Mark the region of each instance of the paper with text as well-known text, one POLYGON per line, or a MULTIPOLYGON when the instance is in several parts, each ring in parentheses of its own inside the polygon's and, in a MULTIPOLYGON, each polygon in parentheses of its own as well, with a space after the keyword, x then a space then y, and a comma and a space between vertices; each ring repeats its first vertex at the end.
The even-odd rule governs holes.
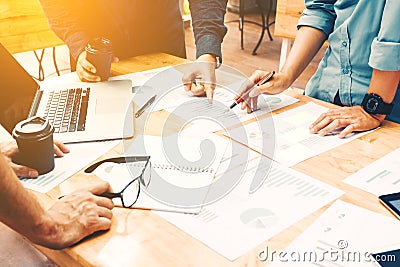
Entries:
POLYGON ((197 215, 173 214, 158 212, 157 214, 172 223, 230 260, 234 260, 304 217, 339 197, 343 192, 335 188, 303 174, 275 163, 271 166, 267 163, 264 167, 268 176, 262 187, 255 194, 249 194, 248 189, 255 171, 259 166, 260 161, 256 159, 251 161, 249 166, 240 183, 226 196, 213 204, 203 207, 202 211, 197 215))
POLYGON ((278 162, 286 165, 291 166, 312 157, 334 148, 351 141, 369 132, 364 132, 353 134, 345 138, 341 138, 337 137, 337 133, 322 137, 317 134, 311 134, 309 131, 309 125, 317 119, 319 115, 328 109, 312 102, 309 103, 274 116, 273 117, 273 127, 265 127, 265 132, 260 129, 259 124, 264 123, 264 120, 250 123, 244 126, 247 137, 236 133, 239 129, 234 129, 231 133, 236 140, 261 153, 263 145, 267 139, 275 137, 275 151, 264 151, 266 156, 272 158, 278 162))
POLYGON ((69 144, 66 146, 70 149, 70 153, 66 153, 62 158, 55 158, 55 168, 50 172, 46 174, 40 175, 36 178, 32 179, 24 178, 20 179, 24 186, 24 187, 43 193, 47 192, 95 160, 100 157, 120 143, 120 139, 115 141, 107 141, 89 142, 73 144, 69 144))
MULTIPOLYGON (((226 160, 230 157, 229 153, 225 154, 230 140, 210 133, 195 133, 191 131, 184 131, 179 134, 181 135, 164 137, 143 135, 138 136, 129 145, 125 147, 125 155, 130 156, 134 156, 149 155, 152 167, 152 179, 148 188, 142 188, 137 202, 132 208, 150 209, 168 211, 190 213, 199 213, 202 206, 192 207, 186 207, 163 202, 161 197, 151 195, 152 189, 160 183, 154 184, 156 175, 171 186, 175 186, 179 188, 204 188, 206 189, 194 197, 201 205, 207 196, 208 189, 219 169, 222 159, 226 160), (201 164, 200 158, 206 156, 204 153, 212 152, 208 150, 201 150, 202 143, 205 139, 211 142, 215 145, 215 150, 210 162, 205 162, 205 165, 201 164), (168 151, 172 148, 174 153, 169 155, 168 151), (190 166, 186 165, 188 163, 199 164, 190 166), (180 153, 179 157, 176 153, 180 153)), ((101 178, 109 182, 116 192, 121 189, 134 178, 131 166, 128 171, 128 167, 124 164, 103 163, 96 170, 96 174, 101 178)), ((121 205, 120 201, 116 200, 115 205, 121 205)))
POLYGON ((397 149, 392 152, 386 155, 365 167, 355 173, 344 180, 344 182, 354 186, 378 196, 391 193, 400 192, 400 149, 397 149))
POLYGON ((271 258, 271 254, 274 249, 269 247, 268 255, 266 249, 261 256, 267 262, 273 262, 270 266, 313 266, 328 267, 333 266, 337 267, 356 266, 368 267, 379 266, 374 264, 370 254, 381 250, 382 247, 393 246, 400 248, 400 222, 394 219, 339 200, 330 207, 307 229, 288 247, 284 250, 285 254, 284 258, 279 258, 275 252, 275 259, 271 258))
POLYGON ((242 110, 239 105, 230 110, 229 107, 234 101, 235 94, 228 90, 223 88, 217 88, 214 93, 213 103, 210 104, 206 98, 188 98, 186 95, 186 99, 181 106, 173 106, 166 109, 167 111, 187 120, 192 120, 199 117, 208 118, 208 128, 212 131, 217 131, 225 128, 229 128, 236 125, 240 125, 244 122, 253 119, 257 119, 262 115, 289 105, 298 102, 299 100, 284 94, 282 94, 271 96, 261 95, 262 100, 259 101, 259 105, 257 110, 249 114, 248 115, 247 110, 242 110))

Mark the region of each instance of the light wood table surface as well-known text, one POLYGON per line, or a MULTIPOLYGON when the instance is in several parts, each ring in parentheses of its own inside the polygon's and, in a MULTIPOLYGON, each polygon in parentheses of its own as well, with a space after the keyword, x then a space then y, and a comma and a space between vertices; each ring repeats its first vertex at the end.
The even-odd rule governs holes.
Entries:
MULTIPOLYGON (((235 261, 231 262, 202 243, 150 211, 133 209, 115 208, 112 227, 109 231, 90 238, 70 248, 59 251, 55 251, 38 246, 41 251, 61 266, 210 266, 265 266, 264 262, 258 261, 257 256, 258 251, 267 245, 275 250, 283 249, 313 222, 328 207, 326 206, 315 212, 252 250, 235 261)), ((346 192, 340 199, 386 215, 391 216, 389 212, 380 204, 375 196, 341 182, 346 177, 398 147, 400 143, 400 125, 389 122, 384 122, 381 128, 353 141, 295 165, 293 168, 338 188, 346 192)), ((120 74, 183 63, 185 60, 164 54, 156 54, 145 56, 140 56, 113 65, 113 74, 120 74)), ((70 190, 79 188, 90 181, 77 174, 70 178, 46 194, 35 193, 44 206, 50 206, 58 196, 70 190)), ((329 106, 329 104, 298 94, 294 89, 286 92, 300 99, 300 102, 277 111, 279 113, 310 101, 329 106)), ((116 147, 108 156, 119 153, 120 149, 116 147)), ((163 111, 153 115, 160 119, 163 115, 163 111)))
POLYGON ((49 26, 46 18, 40 4, 39 0, 26 0, 22 1, 10 0, 2 0, 0 3, 0 42, 12 53, 22 52, 56 46, 63 44, 65 43, 56 36, 49 26))

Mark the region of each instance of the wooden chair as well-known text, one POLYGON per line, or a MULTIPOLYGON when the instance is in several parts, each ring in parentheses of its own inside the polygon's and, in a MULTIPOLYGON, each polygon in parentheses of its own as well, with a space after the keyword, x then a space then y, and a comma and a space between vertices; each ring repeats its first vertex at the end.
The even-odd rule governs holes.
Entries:
POLYGON ((294 40, 296 36, 297 32, 297 24, 300 17, 305 7, 304 0, 277 0, 277 6, 275 22, 275 28, 274 35, 283 38, 282 41, 280 60, 279 69, 283 67, 291 47, 292 40, 294 40))
POLYGON ((261 23, 256 22, 251 20, 245 20, 245 0, 238 0, 238 9, 237 11, 239 15, 239 20, 234 20, 228 21, 225 23, 235 22, 239 22, 239 26, 241 45, 241 49, 244 50, 244 23, 248 23, 256 25, 261 27, 261 33, 258 41, 252 52, 252 55, 256 55, 259 47, 262 41, 265 34, 266 29, 270 40, 270 41, 274 41, 270 31, 270 27, 276 22, 274 21, 270 22, 270 14, 272 11, 273 5, 275 0, 255 0, 255 3, 259 12, 261 19, 261 23), (266 9, 265 11, 262 5, 263 1, 266 1, 266 9))

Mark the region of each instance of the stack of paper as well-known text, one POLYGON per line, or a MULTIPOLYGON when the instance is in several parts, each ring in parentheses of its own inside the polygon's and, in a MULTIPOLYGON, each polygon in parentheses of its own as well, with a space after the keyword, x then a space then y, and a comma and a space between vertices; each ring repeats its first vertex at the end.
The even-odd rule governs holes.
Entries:
POLYGON ((357 133, 342 139, 337 137, 337 133, 333 133, 328 136, 321 137, 317 134, 310 134, 309 127, 318 117, 322 113, 328 109, 312 102, 274 116, 271 120, 269 118, 262 120, 253 122, 244 126, 244 130, 239 128, 232 131, 229 134, 231 138, 248 146, 280 163, 290 166, 346 143, 367 133, 367 132, 357 133), (270 141, 275 143, 275 149, 270 145, 270 141))
POLYGON ((385 247, 395 247, 400 248, 400 222, 394 219, 356 206, 342 201, 337 201, 287 248, 282 251, 277 251, 270 247, 266 248, 258 253, 260 260, 267 262, 273 262, 272 266, 319 266, 323 267, 334 266, 340 267, 353 266, 371 267, 376 266, 371 254, 375 252, 380 251, 385 247), (275 257, 271 259, 271 253, 275 250, 275 257))
POLYGON ((270 238, 289 226, 340 196, 343 192, 324 183, 318 181, 310 177, 275 163, 262 161, 265 163, 260 165, 260 158, 250 162, 249 166, 239 169, 244 175, 239 185, 223 198, 216 202, 204 207, 199 215, 192 215, 158 212, 157 214, 172 223, 230 260, 234 260, 259 244, 270 238), (256 171, 260 169, 268 175, 262 187, 253 194, 249 194, 249 187, 256 171))

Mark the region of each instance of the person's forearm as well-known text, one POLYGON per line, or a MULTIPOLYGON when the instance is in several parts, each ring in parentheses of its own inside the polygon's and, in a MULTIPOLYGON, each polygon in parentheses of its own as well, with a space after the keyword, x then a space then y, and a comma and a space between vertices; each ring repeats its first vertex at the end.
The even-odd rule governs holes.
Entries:
POLYGON ((211 54, 222 57, 221 50, 221 43, 227 31, 227 29, 224 23, 224 17, 226 10, 227 0, 189 0, 194 34, 196 45, 196 58, 197 58, 204 54, 211 54))
POLYGON ((398 86, 400 78, 400 71, 383 71, 375 69, 374 68, 369 87, 368 93, 374 93, 379 95, 385 102, 390 103, 392 102, 395 96, 398 86))
POLYGON ((78 57, 84 49, 85 45, 89 42, 89 37, 80 23, 79 18, 85 10, 79 10, 79 8, 75 6, 77 2, 73 1, 60 1, 44 0, 40 0, 41 5, 44 12, 48 21, 49 25, 56 35, 66 43, 74 60, 77 60, 78 57))
MULTIPOLYGON (((388 103, 392 102, 395 96, 398 86, 400 79, 400 71, 384 71, 373 69, 373 71, 368 92, 369 93, 373 93, 378 95, 382 98, 384 102, 388 103)), ((383 115, 375 115, 381 122, 387 116, 383 115)))
POLYGON ((0 220, 13 229, 27 237, 32 241, 39 244, 43 244, 45 238, 52 238, 53 235, 57 235, 54 225, 51 224, 51 220, 48 219, 44 210, 34 196, 24 188, 2 155, 0 155, 0 200, 1 204, 0 213, 0 220))
POLYGON ((296 38, 290 52, 288 57, 281 71, 282 72, 287 74, 290 78, 292 84, 304 70, 314 57, 324 42, 327 38, 326 34, 322 31, 308 26, 302 26, 297 33, 296 38))

